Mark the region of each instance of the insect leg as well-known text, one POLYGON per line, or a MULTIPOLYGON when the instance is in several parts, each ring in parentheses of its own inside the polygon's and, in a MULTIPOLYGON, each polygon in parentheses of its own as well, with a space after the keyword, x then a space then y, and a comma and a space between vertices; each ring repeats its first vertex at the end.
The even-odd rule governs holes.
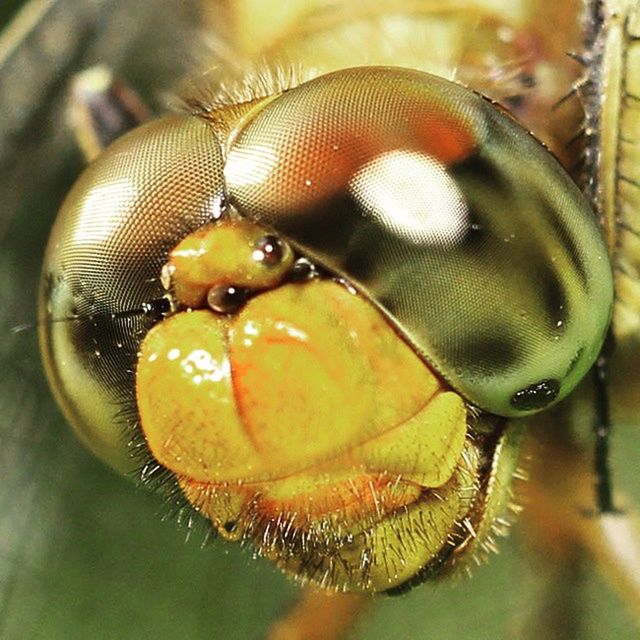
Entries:
POLYGON ((349 632, 366 609, 367 605, 373 601, 370 597, 360 594, 337 594, 324 592, 313 588, 307 588, 289 611, 275 622, 266 635, 265 640, 341 640, 349 632))

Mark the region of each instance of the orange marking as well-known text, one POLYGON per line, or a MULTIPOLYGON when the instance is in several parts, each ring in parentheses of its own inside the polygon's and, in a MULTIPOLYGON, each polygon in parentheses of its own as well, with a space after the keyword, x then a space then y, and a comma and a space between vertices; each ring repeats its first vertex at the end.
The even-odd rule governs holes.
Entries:
POLYGON ((475 136, 462 120, 440 113, 437 117, 425 119, 416 128, 416 134, 420 142, 419 149, 428 153, 447 165, 461 162, 473 154, 477 146, 475 136))

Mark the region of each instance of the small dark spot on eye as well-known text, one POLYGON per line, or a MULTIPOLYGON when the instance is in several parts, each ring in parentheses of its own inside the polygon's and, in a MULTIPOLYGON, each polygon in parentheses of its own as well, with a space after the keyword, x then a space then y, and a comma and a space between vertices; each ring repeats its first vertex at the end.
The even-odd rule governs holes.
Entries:
POLYGON ((290 275, 290 279, 295 282, 305 282, 319 276, 318 271, 315 265, 306 258, 298 258, 291 269, 290 275))
POLYGON ((529 73, 521 73, 520 76, 520 81, 523 87, 530 88, 534 88, 537 84, 536 78, 533 74, 529 73))
POLYGON ((554 379, 547 379, 533 384, 515 393, 511 399, 511 405, 515 408, 522 411, 529 411, 544 408, 554 401, 558 394, 560 389, 560 384, 558 380, 554 379))
POLYGON ((282 242, 276 235, 269 234, 260 238, 255 244, 254 259, 268 266, 274 266, 281 263, 284 253, 284 248, 282 242))
POLYGON ((517 109, 523 106, 524 102, 524 96, 521 94, 514 94, 505 98, 505 102, 508 107, 513 110, 517 109))
POLYGON ((210 289, 207 296, 207 304, 210 309, 218 313, 225 314, 233 313, 240 309, 245 303, 249 296, 249 289, 230 286, 218 286, 210 289))
POLYGON ((223 524, 223 528, 226 532, 231 534, 235 531, 237 527, 237 523, 234 521, 228 521, 223 524))

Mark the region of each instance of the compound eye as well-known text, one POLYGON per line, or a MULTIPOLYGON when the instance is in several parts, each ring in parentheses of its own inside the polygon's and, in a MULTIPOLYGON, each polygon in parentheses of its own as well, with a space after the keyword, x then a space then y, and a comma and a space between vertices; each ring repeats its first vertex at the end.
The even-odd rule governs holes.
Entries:
POLYGON ((192 116, 163 118, 143 126, 117 140, 83 174, 66 199, 53 228, 44 263, 41 296, 41 341, 49 378, 71 423, 94 452, 115 466, 123 467, 130 463, 121 429, 123 408, 133 404, 134 373, 140 342, 158 315, 148 313, 149 305, 166 294, 159 277, 172 249, 179 240, 220 215, 223 187, 221 150, 211 127, 192 116))
POLYGON ((319 77, 258 106, 233 135, 224 172, 230 199, 240 213, 276 230, 303 254, 354 284, 374 301, 414 346, 471 402, 498 415, 519 416, 543 409, 568 394, 588 370, 600 349, 611 315, 613 284, 607 249, 590 206, 553 156, 514 120, 481 96, 446 80, 411 70, 374 67, 343 70, 319 77))

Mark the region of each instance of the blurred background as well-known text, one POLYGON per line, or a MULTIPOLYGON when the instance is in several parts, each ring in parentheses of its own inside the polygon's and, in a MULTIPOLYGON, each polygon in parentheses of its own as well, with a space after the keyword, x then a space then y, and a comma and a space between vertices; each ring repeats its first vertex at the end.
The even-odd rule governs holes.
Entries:
MULTIPOLYGON (((203 546, 202 527, 179 526, 156 496, 144 493, 94 459, 76 440, 52 400, 41 370, 35 329, 38 276, 44 245, 57 208, 83 164, 63 114, 68 81, 75 72, 98 62, 105 63, 128 79, 154 108, 160 110, 171 88, 188 70, 199 17, 196 0, 77 0, 37 1, 10 26, 10 19, 22 3, 18 0, 0 1, 0 87, 0 639, 5 640, 167 640, 180 637, 192 640, 257 640, 294 599, 298 590, 266 562, 254 559, 250 550, 216 541, 203 546)), ((587 563, 566 571, 543 561, 516 528, 488 565, 476 569, 472 579, 421 587, 400 598, 379 597, 353 632, 353 639, 410 640, 419 638, 473 640, 519 638, 632 639, 639 635, 620 600, 587 563), (541 630, 557 624, 557 635, 541 630)), ((627 492, 640 496, 637 461, 640 443, 635 428, 620 428, 613 439, 616 480, 627 492)))

